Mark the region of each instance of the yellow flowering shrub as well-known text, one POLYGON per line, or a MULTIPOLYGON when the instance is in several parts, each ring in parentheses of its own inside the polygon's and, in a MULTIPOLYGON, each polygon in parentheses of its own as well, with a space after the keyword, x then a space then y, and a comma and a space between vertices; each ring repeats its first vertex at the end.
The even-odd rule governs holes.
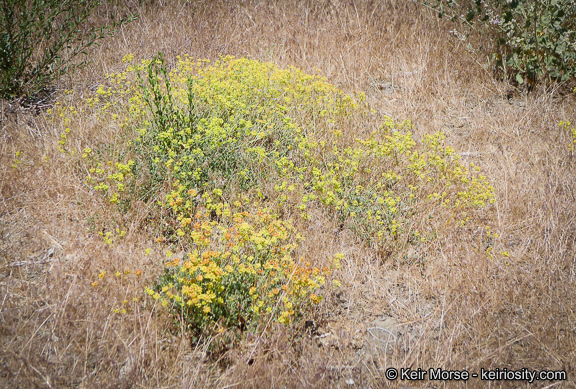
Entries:
POLYGON ((397 122, 387 117, 379 127, 373 120, 362 93, 351 97, 327 82, 325 78, 306 74, 295 68, 280 69, 272 64, 244 58, 225 57, 214 63, 183 56, 169 69, 162 56, 136 63, 131 56, 125 56, 126 70, 110 76, 81 107, 57 105, 52 117, 64 128, 58 145, 63 153, 76 160, 89 189, 101 194, 117 212, 113 225, 104 229, 103 237, 110 245, 123 237, 135 202, 147 204, 151 213, 162 214, 162 224, 150 215, 146 222, 153 225, 158 242, 166 242, 174 250, 185 254, 166 263, 164 274, 146 291, 186 324, 190 331, 198 333, 208 328, 254 327, 267 320, 289 323, 338 281, 325 282, 331 271, 294 259, 299 234, 304 234, 313 214, 337 220, 341 228, 349 229, 370 246, 390 252, 401 252, 397 249, 435 239, 439 233, 433 221, 459 229, 471 220, 477 222, 487 207, 495 201, 494 190, 478 166, 463 164, 440 132, 414 140, 410 121, 397 122), (103 129, 113 138, 113 142, 75 138, 81 111, 95 116, 103 129))
MULTIPOLYGON (((213 331, 232 328, 247 329, 256 329, 259 324, 266 324, 271 320, 286 324, 308 307, 321 301, 321 294, 332 269, 315 267, 301 259, 295 261, 293 253, 300 238, 290 222, 281 220, 268 209, 258 209, 254 212, 242 211, 231 211, 230 206, 224 203, 218 203, 208 209, 196 208, 194 213, 182 219, 181 230, 190 241, 191 250, 177 257, 169 250, 164 273, 155 285, 145 291, 168 308, 178 319, 182 319, 192 333, 198 336, 207 329, 213 331), (211 220, 211 210, 216 210, 219 220, 211 220)), ((338 267, 338 259, 334 258, 333 267, 338 267)))
POLYGON ((434 209, 443 211, 442 216, 446 225, 463 226, 472 214, 495 201, 494 189, 473 163, 469 168, 460 162, 460 158, 451 147, 443 145, 444 134, 439 132, 425 136, 423 142, 417 143, 412 137, 410 121, 395 123, 391 118, 365 138, 356 138, 351 144, 344 147, 320 145, 324 149, 320 160, 310 159, 306 170, 299 170, 293 162, 282 159, 275 161, 281 168, 279 173, 281 184, 276 186, 280 204, 291 203, 306 217, 306 209, 311 206, 322 206, 338 217, 342 227, 347 227, 358 233, 360 237, 381 247, 392 247, 398 242, 417 243, 436 234, 426 220, 422 221, 421 215, 434 215, 434 209))

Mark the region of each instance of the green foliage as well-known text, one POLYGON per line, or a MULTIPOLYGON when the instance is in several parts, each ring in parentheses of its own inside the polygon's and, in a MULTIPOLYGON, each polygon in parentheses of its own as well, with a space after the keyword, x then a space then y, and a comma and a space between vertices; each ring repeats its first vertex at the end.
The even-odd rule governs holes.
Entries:
POLYGON ((87 22, 92 10, 101 3, 95 0, 3 0, 0 4, 0 97, 10 99, 29 96, 41 91, 59 77, 87 64, 86 60, 76 63, 72 60, 80 54, 86 54, 86 50, 124 23, 134 20, 132 16, 110 26, 86 28, 87 22))
POLYGON ((461 24, 462 30, 459 35, 464 40, 471 31, 476 30, 491 40, 487 46, 491 47, 494 63, 503 74, 521 84, 532 84, 539 81, 566 81, 576 77, 576 3, 572 0, 440 0, 432 1, 422 0, 424 4, 437 10, 439 17, 448 16, 452 20, 461 24))

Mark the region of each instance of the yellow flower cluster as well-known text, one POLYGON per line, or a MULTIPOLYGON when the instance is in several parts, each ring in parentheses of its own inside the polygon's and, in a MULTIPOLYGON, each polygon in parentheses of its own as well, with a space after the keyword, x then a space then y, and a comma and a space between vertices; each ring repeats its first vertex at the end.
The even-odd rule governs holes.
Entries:
POLYGON ((138 279, 142 276, 142 272, 139 268, 133 271, 125 267, 123 270, 110 271, 111 275, 105 270, 101 270, 98 275, 96 280, 91 283, 94 293, 105 293, 114 313, 119 314, 126 314, 140 307, 142 291, 138 286, 138 279), (120 292, 118 295, 112 292, 120 292))
POLYGON ((14 169, 18 169, 18 168, 22 162, 21 157, 22 159, 22 152, 18 151, 16 151, 15 154, 15 158, 13 162, 12 167, 14 169))
POLYGON ((104 242, 111 246, 126 235, 126 230, 118 228, 115 228, 117 229, 106 231, 107 232, 101 231, 100 230, 99 235, 103 238, 104 242))
MULTIPOLYGON (((289 324, 293 317, 310 305, 319 303, 323 298, 319 293, 324 287, 332 269, 315 267, 301 259, 297 261, 292 257, 299 237, 290 222, 280 220, 267 209, 258 209, 254 212, 242 211, 231 211, 229 205, 224 203, 214 203, 203 211, 196 210, 194 214, 187 214, 186 200, 173 192, 170 201, 181 222, 182 237, 187 237, 195 249, 189 252, 181 259, 173 257, 172 251, 167 252, 166 270, 155 287, 145 290, 148 294, 169 308, 176 315, 183 315, 191 330, 195 331, 218 327, 223 328, 235 327, 241 322, 251 326, 256 326, 271 317, 279 322, 289 324), (211 220, 212 210, 219 220, 211 220)), ((334 260, 333 268, 337 266, 340 256, 334 260)), ((332 280, 335 286, 340 284, 338 280, 332 280)), ((239 208, 243 205, 238 202, 235 207, 239 208)), ((195 195, 193 191, 188 195, 195 195)))
MULTIPOLYGON (((572 141, 568 147, 570 151, 574 152, 575 150, 576 152, 576 127, 572 126, 571 128, 571 122, 567 121, 561 121, 559 124, 560 127, 564 129, 568 129, 571 131, 573 140, 572 141)), ((576 90, 575 88, 575 92, 576 94, 576 90)))

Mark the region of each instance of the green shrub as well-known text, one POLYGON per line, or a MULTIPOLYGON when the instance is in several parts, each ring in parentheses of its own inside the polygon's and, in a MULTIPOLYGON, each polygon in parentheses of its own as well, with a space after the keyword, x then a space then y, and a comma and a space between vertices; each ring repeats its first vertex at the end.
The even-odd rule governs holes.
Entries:
POLYGON ((533 84, 539 81, 566 81, 576 77, 576 3, 572 0, 444 0, 429 1, 424 0, 424 4, 437 10, 440 17, 447 16, 453 21, 459 22, 462 28, 459 35, 464 40, 474 29, 491 40, 486 46, 490 47, 495 65, 506 77, 516 80, 520 84, 533 84))
POLYGON ((101 2, 93 0, 3 0, 0 5, 0 97, 10 99, 29 96, 41 91, 59 77, 87 64, 86 60, 74 64, 73 59, 80 54, 86 54, 86 50, 124 23, 135 19, 131 17, 123 19, 111 26, 85 28, 91 12, 101 2))

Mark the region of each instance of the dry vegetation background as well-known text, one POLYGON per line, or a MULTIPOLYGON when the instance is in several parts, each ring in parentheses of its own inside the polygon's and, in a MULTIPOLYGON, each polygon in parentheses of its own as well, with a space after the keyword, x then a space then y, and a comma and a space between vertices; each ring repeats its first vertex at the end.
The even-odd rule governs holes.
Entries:
MULTIPOLYGON (((157 1, 143 4, 127 1, 122 6, 111 2, 99 8, 92 21, 100 23, 129 10, 141 16, 89 54, 93 62, 88 68, 61 81, 57 95, 74 88, 73 98, 85 96, 102 82, 105 74, 122 70, 121 56, 132 52, 136 58, 149 58, 161 50, 169 60, 185 52, 196 58, 216 59, 221 55, 249 56, 285 67, 291 64, 310 73, 318 67, 330 82, 348 91, 364 91, 379 114, 413 121, 417 138, 441 129, 466 162, 478 163, 496 188, 497 202, 493 211, 499 236, 494 249, 510 251, 510 258, 489 260, 478 243, 479 229, 468 236, 450 236, 430 248, 424 264, 419 261, 384 261, 352 239, 333 239, 331 225, 321 225, 306 249, 309 253, 341 251, 348 256, 341 269, 342 292, 327 299, 315 317, 314 332, 298 336, 278 329, 267 341, 249 340, 214 360, 182 338, 167 333, 165 316, 147 304, 122 317, 111 312, 112 305, 153 278, 163 247, 155 244, 152 257, 142 255, 144 249, 154 244, 146 234, 131 230, 125 244, 109 247, 87 228, 87 215, 100 209, 99 200, 89 196, 70 166, 58 162, 57 133, 35 109, 16 108, 2 101, 0 187, 0 387, 144 387, 185 388, 208 387, 397 387, 408 383, 387 381, 383 374, 387 367, 466 369, 472 372, 490 368, 566 370, 567 382, 495 382, 493 387, 576 387, 576 268, 574 244, 576 237, 575 159, 568 149, 572 134, 557 126, 560 120, 576 121, 575 96, 536 90, 528 96, 510 92, 509 85, 495 80, 449 32, 451 27, 414 2, 398 0, 240 1, 157 1), (91 285, 100 269, 145 268, 140 285, 118 285, 106 295, 95 293, 91 285), (368 329, 375 319, 393 317, 399 341, 386 347, 372 341, 368 329), (23 154, 18 169, 11 168, 18 150, 23 154)), ((472 378, 468 383, 416 382, 413 387, 482 387, 488 384, 472 378)))

